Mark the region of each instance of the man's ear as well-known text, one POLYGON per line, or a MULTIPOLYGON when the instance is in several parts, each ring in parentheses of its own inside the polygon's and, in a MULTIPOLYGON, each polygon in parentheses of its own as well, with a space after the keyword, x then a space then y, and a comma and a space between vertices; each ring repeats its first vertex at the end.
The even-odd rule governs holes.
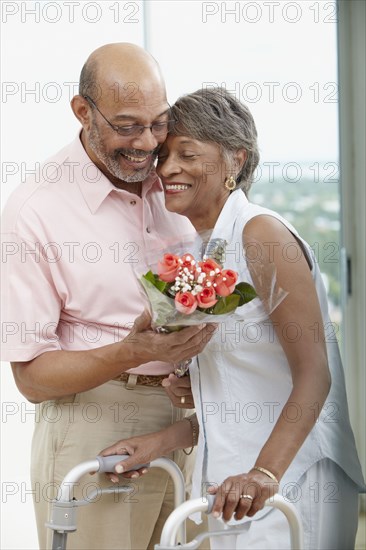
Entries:
POLYGON ((91 123, 91 108, 86 99, 80 95, 77 95, 72 98, 71 103, 71 107, 75 116, 80 122, 85 130, 89 130, 91 123))

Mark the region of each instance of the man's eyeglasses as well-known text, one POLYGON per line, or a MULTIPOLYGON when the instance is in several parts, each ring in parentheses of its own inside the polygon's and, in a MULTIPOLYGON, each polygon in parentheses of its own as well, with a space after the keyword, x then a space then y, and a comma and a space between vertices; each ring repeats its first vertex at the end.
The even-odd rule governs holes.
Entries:
POLYGON ((149 128, 154 136, 160 137, 170 131, 173 127, 175 123, 175 120, 157 121, 148 126, 141 125, 137 124, 122 126, 117 125, 113 125, 103 114, 99 109, 94 101, 88 96, 83 97, 95 108, 112 129, 120 135, 126 137, 137 137, 143 133, 144 129, 149 128))

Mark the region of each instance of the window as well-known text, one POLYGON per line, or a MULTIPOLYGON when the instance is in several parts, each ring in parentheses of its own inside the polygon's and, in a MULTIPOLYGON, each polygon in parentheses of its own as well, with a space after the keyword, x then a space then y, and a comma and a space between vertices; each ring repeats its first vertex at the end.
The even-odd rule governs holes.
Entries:
POLYGON ((337 25, 337 10, 335 2, 214 2, 155 1, 146 3, 146 44, 163 68, 169 96, 172 102, 180 95, 201 88, 220 84, 249 106, 255 119, 258 131, 261 160, 250 195, 252 201, 277 211, 290 221, 312 247, 320 266, 329 295, 333 325, 330 329, 340 338, 341 306, 340 261, 340 219, 338 141, 337 25))

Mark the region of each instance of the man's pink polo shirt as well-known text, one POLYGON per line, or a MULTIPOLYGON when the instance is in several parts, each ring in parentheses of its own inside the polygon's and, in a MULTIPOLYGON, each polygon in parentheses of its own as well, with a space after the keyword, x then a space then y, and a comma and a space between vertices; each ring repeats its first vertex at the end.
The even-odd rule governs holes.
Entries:
MULTIPOLYGON (((194 230, 188 219, 165 210, 163 189, 155 173, 151 174, 143 184, 141 197, 115 187, 90 160, 78 138, 45 163, 38 174, 18 187, 11 196, 3 212, 2 248, 2 359, 6 361, 28 361, 47 351, 92 349, 119 341, 127 335, 134 321, 147 304, 136 278, 134 267, 141 265, 146 257, 160 251, 194 230)), ((153 362, 132 370, 147 374, 165 374, 173 369, 168 363, 153 362)))

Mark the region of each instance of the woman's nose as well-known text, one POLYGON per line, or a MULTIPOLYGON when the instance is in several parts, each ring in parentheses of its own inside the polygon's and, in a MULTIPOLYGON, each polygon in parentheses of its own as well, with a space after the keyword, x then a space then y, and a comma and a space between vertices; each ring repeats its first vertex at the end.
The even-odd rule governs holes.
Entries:
POLYGON ((163 177, 168 177, 181 171, 181 169, 179 165, 174 159, 172 155, 169 155, 163 159, 158 161, 157 169, 157 173, 163 177))

